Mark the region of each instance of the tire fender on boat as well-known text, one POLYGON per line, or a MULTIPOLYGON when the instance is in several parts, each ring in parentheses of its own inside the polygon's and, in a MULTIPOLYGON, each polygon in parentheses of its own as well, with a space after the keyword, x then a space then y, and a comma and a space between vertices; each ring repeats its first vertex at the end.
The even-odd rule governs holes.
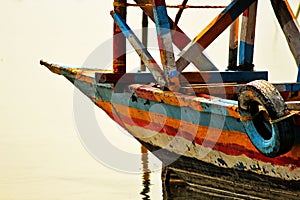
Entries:
POLYGON ((286 117, 289 115, 289 111, 279 91, 270 83, 264 80, 256 80, 247 84, 240 89, 238 100, 239 111, 241 118, 241 120, 248 136, 255 147, 263 154, 268 157, 276 157, 288 152, 293 147, 295 135, 293 129, 293 122, 291 117, 286 117))

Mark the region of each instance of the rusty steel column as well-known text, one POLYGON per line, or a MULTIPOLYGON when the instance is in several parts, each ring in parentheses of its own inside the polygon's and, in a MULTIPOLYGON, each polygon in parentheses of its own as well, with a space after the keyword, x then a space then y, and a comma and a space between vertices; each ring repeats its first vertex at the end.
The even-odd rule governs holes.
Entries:
MULTIPOLYGON (((117 26, 115 22, 114 21, 113 30, 113 72, 116 73, 126 73, 126 39, 119 27, 117 26)), ((126 13, 127 11, 126 6, 127 0, 114 0, 114 11, 120 15, 125 21, 126 19, 126 13)))

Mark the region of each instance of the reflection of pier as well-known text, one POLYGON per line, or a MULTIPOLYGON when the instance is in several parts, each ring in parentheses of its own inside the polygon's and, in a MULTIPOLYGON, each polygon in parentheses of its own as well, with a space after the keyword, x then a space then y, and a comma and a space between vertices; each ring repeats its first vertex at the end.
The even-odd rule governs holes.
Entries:
POLYGON ((150 189, 150 183, 151 185, 150 179, 151 171, 149 170, 148 163, 148 153, 147 149, 143 146, 141 146, 141 158, 143 170, 143 190, 139 193, 144 196, 143 197, 142 199, 145 200, 150 200, 150 195, 149 197, 150 189))

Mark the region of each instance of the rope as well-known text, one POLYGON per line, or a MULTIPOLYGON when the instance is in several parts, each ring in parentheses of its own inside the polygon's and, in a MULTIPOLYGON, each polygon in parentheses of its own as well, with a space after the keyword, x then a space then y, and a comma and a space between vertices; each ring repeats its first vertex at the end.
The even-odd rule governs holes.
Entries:
MULTIPOLYGON (((293 116, 293 115, 300 114, 300 111, 297 111, 291 110, 289 114, 284 116, 277 119, 271 120, 273 119, 269 119, 270 124, 272 124, 277 123, 293 116)), ((248 121, 252 120, 257 116, 258 116, 261 111, 258 112, 252 116, 243 116, 239 119, 242 121, 248 121)))
MULTIPOLYGON (((178 8, 182 9, 193 8, 225 8, 228 6, 211 6, 207 5, 203 6, 184 5, 166 5, 166 7, 171 8, 178 8)), ((115 2, 112 4, 116 7, 125 7, 129 6, 134 7, 152 7, 152 4, 139 4, 123 3, 115 2)))
POLYGON ((299 114, 300 112, 298 111, 290 111, 290 114, 284 116, 280 118, 272 120, 271 118, 270 120, 270 124, 272 124, 277 123, 286 119, 296 114, 299 114))

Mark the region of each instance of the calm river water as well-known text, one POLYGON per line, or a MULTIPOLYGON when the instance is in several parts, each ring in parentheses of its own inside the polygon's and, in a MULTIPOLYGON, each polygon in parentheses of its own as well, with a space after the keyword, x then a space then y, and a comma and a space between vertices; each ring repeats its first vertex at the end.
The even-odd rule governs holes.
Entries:
MULTIPOLYGON (((99 129, 108 139, 114 148, 135 156, 135 160, 130 163, 132 170, 125 169, 122 165, 118 166, 113 165, 110 159, 106 160, 97 160, 81 142, 81 134, 78 130, 78 121, 74 120, 76 113, 73 104, 77 94, 73 86, 61 77, 54 75, 39 65, 39 60, 43 59, 77 65, 83 64, 91 53, 100 45, 110 40, 112 32, 112 20, 108 12, 112 9, 112 1, 90 0, 0 0, 0 65, 1 73, 0 82, 1 88, 0 113, 0 200, 51 199, 152 199, 177 199, 202 198, 199 193, 194 194, 180 182, 173 183, 172 188, 163 188, 160 175, 161 163, 149 154, 147 165, 145 154, 140 154, 141 148, 139 144, 127 134, 108 119, 104 113, 93 107, 91 103, 82 96, 82 107, 88 105, 94 109, 93 115, 99 122, 99 129), (151 169, 151 173, 145 169, 151 169)), ((260 2, 259 9, 259 19, 262 15, 265 21, 257 21, 258 30, 267 30, 257 35, 257 52, 255 59, 258 69, 274 69, 269 78, 276 81, 295 80, 297 70, 285 44, 283 45, 284 38, 271 12, 271 7, 265 2, 260 2), (264 29, 266 24, 271 27, 264 29), (276 62, 274 58, 281 58, 276 62)), ((226 66, 226 60, 222 55, 227 55, 227 50, 213 50, 221 46, 227 45, 228 33, 218 39, 207 51, 208 55, 215 61, 218 66, 226 66)), ((189 30, 195 26, 185 14, 182 20, 188 20, 181 25, 192 38, 200 29, 189 30)), ((140 22, 136 16, 140 16, 140 12, 135 8, 129 8, 129 13, 137 12, 139 15, 129 15, 128 20, 134 25, 139 26, 140 22)), ((81 122, 88 123, 90 115, 84 115, 81 122)), ((102 150, 102 154, 111 155, 110 149, 102 150)), ((292 0, 293 8, 297 6, 300 0, 292 0)), ((123 159, 126 164, 126 158, 117 156, 111 159, 123 159)), ((207 22, 198 26, 206 26, 207 22)), ((204 4, 210 1, 203 1, 204 4)))

